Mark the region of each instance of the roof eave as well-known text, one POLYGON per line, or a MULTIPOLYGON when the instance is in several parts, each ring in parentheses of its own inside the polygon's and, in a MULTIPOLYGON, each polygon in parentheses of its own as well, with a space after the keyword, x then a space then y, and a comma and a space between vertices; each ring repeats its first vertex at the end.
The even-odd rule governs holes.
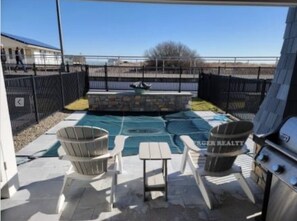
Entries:
POLYGON ((59 49, 51 48, 47 47, 43 47, 35 45, 29 44, 25 44, 29 47, 33 47, 39 49, 45 49, 50 50, 56 52, 61 52, 61 50, 59 49))

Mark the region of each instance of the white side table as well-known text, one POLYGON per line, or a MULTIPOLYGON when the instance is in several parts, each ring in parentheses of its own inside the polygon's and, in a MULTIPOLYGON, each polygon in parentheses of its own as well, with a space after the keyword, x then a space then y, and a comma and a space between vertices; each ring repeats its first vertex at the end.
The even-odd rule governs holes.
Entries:
POLYGON ((144 201, 146 200, 145 193, 149 191, 164 191, 165 199, 167 202, 167 194, 168 190, 167 185, 167 160, 171 160, 171 152, 169 146, 166 142, 142 142, 141 144, 140 142, 139 153, 139 158, 144 161, 143 162, 143 166, 144 188, 144 201), (161 172, 155 174, 151 176, 147 176, 146 171, 146 160, 162 160, 162 167, 161 172))

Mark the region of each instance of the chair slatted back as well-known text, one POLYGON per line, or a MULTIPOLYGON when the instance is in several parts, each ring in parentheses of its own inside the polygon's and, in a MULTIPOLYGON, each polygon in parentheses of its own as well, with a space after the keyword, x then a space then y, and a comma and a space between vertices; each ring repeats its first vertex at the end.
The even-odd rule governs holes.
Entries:
MULTIPOLYGON (((77 126, 72 127, 68 127, 60 129, 57 133, 57 137, 67 155, 78 157, 94 157, 102 155, 108 153, 108 133, 106 130, 99 128, 95 127, 77 126)), ((100 174, 107 171, 107 159, 103 159, 101 160, 91 161, 87 162, 71 161, 75 171, 78 173, 86 175, 95 175, 100 174)))
POLYGON ((220 172, 229 170, 232 166, 237 156, 220 156, 219 153, 229 153, 237 151, 241 149, 246 141, 253 128, 253 123, 246 121, 239 121, 235 122, 232 122, 220 125, 212 129, 208 141, 207 152, 212 153, 218 153, 218 156, 207 156, 205 161, 204 170, 211 172, 220 172))

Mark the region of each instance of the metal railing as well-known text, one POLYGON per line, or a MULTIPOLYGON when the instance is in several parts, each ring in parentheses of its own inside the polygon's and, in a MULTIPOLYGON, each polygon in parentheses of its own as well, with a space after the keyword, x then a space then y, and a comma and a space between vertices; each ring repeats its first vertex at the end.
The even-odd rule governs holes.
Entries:
MULTIPOLYGON (((206 64, 212 64, 214 63, 221 66, 233 64, 234 65, 248 64, 269 65, 277 65, 279 58, 278 56, 200 56, 198 57, 193 57, 190 61, 189 58, 177 57, 163 57, 155 58, 153 62, 154 64, 158 64, 166 67, 166 63, 169 61, 187 61, 191 63, 195 61, 202 61, 206 64)), ((77 58, 80 58, 85 61, 86 64, 91 65, 105 65, 103 64, 112 65, 120 65, 124 64, 137 65, 141 65, 151 59, 145 56, 141 56, 135 55, 137 56, 117 55, 65 55, 66 63, 72 64, 72 62, 78 60, 77 58)))
MULTIPOLYGON (((276 65, 279 59, 279 56, 202 56, 192 57, 189 61, 189 57, 177 57, 171 56, 169 57, 160 57, 154 58, 154 63, 158 64, 162 63, 165 67, 168 61, 188 61, 192 62, 197 61, 202 61, 205 63, 217 63, 222 65, 227 64, 265 64, 276 65)), ((132 64, 137 64, 145 62, 152 59, 145 56, 137 55, 133 56, 129 55, 65 55, 65 64, 75 64, 82 63, 90 65, 101 65, 106 63, 109 65, 132 64)), ((32 56, 28 55, 23 55, 24 59, 23 60, 24 63, 34 63, 44 65, 49 64, 53 64, 57 65, 61 64, 61 55, 59 54, 54 55, 48 54, 37 54, 32 56)), ((7 63, 15 63, 15 54, 10 54, 12 55, 7 54, 7 63)))

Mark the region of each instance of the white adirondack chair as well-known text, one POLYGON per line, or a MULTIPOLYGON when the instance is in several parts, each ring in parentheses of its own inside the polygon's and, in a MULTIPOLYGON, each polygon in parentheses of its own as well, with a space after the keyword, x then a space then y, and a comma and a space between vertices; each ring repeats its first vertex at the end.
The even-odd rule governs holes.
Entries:
POLYGON ((92 182, 100 179, 104 179, 108 177, 112 177, 110 200, 110 210, 112 209, 115 197, 115 188, 117 184, 117 174, 122 172, 123 168, 122 155, 122 151, 124 147, 125 140, 128 136, 118 135, 115 139, 115 145, 114 150, 108 151, 108 132, 102 128, 83 126, 75 126, 73 127, 68 127, 60 129, 57 133, 57 137, 61 144, 66 154, 60 158, 62 159, 71 161, 71 168, 66 172, 63 184, 57 205, 57 212, 59 213, 62 209, 65 199, 65 194, 69 189, 73 180, 78 180, 92 182), (108 169, 108 160, 112 161, 113 157, 113 165, 111 170, 108 169))
POLYGON ((239 182, 242 188, 250 200, 255 204, 255 198, 251 190, 242 173, 241 166, 232 165, 238 155, 247 153, 248 151, 244 144, 252 131, 253 125, 251 122, 245 121, 237 121, 239 122, 234 122, 223 124, 213 128, 210 133, 207 149, 200 149, 189 136, 181 136, 184 145, 184 149, 180 171, 184 173, 186 162, 188 162, 197 184, 206 203, 209 209, 213 209, 213 202, 212 202, 208 191, 205 184, 205 176, 221 177, 233 174, 239 182), (224 144, 231 144, 229 145, 222 145, 224 144))

